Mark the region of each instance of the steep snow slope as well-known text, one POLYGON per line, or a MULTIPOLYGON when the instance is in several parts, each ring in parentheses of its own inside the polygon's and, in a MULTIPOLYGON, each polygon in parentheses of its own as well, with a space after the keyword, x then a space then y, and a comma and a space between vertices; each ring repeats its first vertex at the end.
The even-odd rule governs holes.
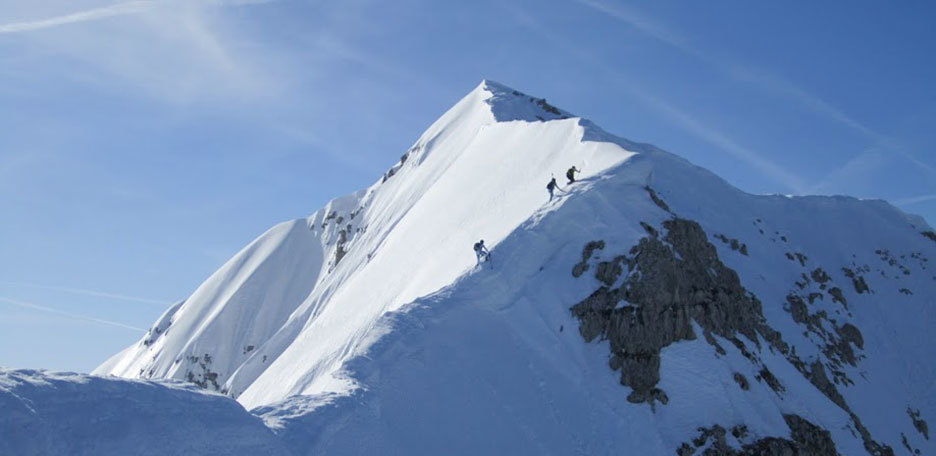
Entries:
MULTIPOLYGON (((509 454, 674 454, 699 454, 707 448, 726 454, 744 448, 755 454, 783 454, 783 448, 814 454, 888 454, 916 449, 928 454, 936 449, 921 423, 935 414, 936 347, 926 335, 935 322, 936 270, 927 263, 936 256, 936 244, 920 234, 929 227, 882 202, 847 198, 756 196, 741 193, 707 172, 648 146, 635 147, 639 155, 599 176, 578 184, 572 194, 545 206, 495 248, 496 268, 475 270, 448 287, 380 320, 384 337, 363 356, 348 362, 346 372, 363 387, 350 396, 295 397, 257 410, 299 454, 509 454), (737 327, 733 334, 716 327, 704 328, 704 316, 689 323, 695 336, 662 346, 656 370, 665 401, 628 398, 635 388, 609 365, 608 341, 583 342, 586 325, 569 310, 614 285, 634 289, 647 283, 664 295, 694 277, 659 270, 636 259, 654 254, 650 248, 634 252, 631 247, 663 235, 671 220, 697 220, 723 265, 737 272, 741 285, 762 302, 762 321, 790 346, 785 353, 763 337, 777 337, 765 329, 737 327), (812 294, 805 320, 797 318, 786 297, 812 294), (831 386, 823 384, 813 366, 817 361, 836 376, 831 386), (859 330, 858 342, 843 341, 837 330, 848 324, 859 330), (583 262, 583 247, 596 240, 604 242, 583 262), (616 277, 607 273, 620 255, 627 257, 616 277), (853 281, 842 268, 850 268, 863 282, 853 281), (853 363, 840 359, 849 350, 856 354, 853 363), (642 265, 626 273, 629 261, 642 265), (742 334, 753 329, 755 341, 742 334), (848 303, 831 301, 838 294, 848 303)), ((621 330, 640 337, 640 347, 622 347, 624 357, 652 358, 652 341, 678 326, 678 311, 657 326, 644 327, 658 315, 636 311, 639 316, 621 330)), ((652 306, 634 293, 607 313, 652 306)), ((677 292, 669 306, 702 306, 677 292)), ((714 299, 703 313, 719 314, 721 301, 714 299)), ((682 247, 671 238, 669 249, 682 247)))
POLYGON ((230 394, 262 416, 296 453, 505 453, 599 454, 730 453, 881 454, 934 450, 925 421, 936 415, 936 347, 925 335, 935 322, 936 271, 929 263, 936 255, 936 234, 922 221, 881 202, 839 197, 754 196, 739 191, 712 174, 664 151, 618 138, 545 102, 486 81, 437 121, 380 181, 366 190, 336 200, 307 219, 275 227, 230 261, 191 297, 161 318, 144 340, 111 359, 95 372, 128 376, 185 378, 230 394), (586 172, 568 194, 548 203, 544 183, 575 163, 586 172), (481 237, 494 247, 494 269, 475 269, 471 244, 481 237))
POLYGON ((301 220, 276 225, 238 253, 196 290, 189 299, 173 306, 164 313, 140 342, 105 362, 95 371, 136 378, 173 378, 189 380, 202 386, 217 389, 222 380, 215 372, 232 372, 246 356, 284 324, 292 312, 310 292, 320 271, 323 260, 323 245, 307 233, 307 227, 301 220))
POLYGON ((475 259, 470 245, 482 238, 493 247, 543 204, 548 178, 575 164, 590 176, 622 161, 631 155, 613 144, 580 141, 584 131, 578 120, 546 103, 486 80, 432 125, 382 180, 365 191, 335 200, 303 222, 295 221, 273 228, 233 258, 178 308, 171 309, 142 341, 100 366, 94 373, 141 378, 182 378, 232 395, 249 407, 287 398, 291 394, 348 391, 352 386, 345 377, 335 376, 343 362, 366 347, 376 334, 371 329, 382 314, 449 284, 473 266, 475 259))
POLYGON ((231 399, 202 391, 190 385, 92 377, 87 375, 21 370, 0 370, 0 454, 21 456, 40 455, 159 455, 176 454, 199 455, 283 455, 290 454, 263 423, 231 399))

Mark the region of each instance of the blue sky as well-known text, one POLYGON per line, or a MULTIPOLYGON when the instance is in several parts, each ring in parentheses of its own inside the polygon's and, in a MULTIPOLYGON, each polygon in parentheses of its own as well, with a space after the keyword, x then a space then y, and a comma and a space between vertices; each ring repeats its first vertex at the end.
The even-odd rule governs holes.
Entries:
POLYGON ((162 1, 50 0, 0 3, 0 323, 0 365, 86 371, 137 339, 170 302, 184 298, 230 256, 274 223, 310 214, 330 199, 369 185, 385 171, 433 120, 486 77, 538 96, 628 139, 652 143, 710 169, 746 192, 843 194, 884 199, 936 223, 936 89, 936 30, 930 25, 935 8, 930 2, 626 2, 615 0, 433 2, 429 1, 168 0, 162 1))

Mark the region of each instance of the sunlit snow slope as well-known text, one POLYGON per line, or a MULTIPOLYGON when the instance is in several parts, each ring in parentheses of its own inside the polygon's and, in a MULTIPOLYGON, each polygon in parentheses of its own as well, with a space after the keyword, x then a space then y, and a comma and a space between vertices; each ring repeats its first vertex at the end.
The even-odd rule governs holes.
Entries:
POLYGON ((651 147, 637 147, 641 153, 620 166, 580 183, 559 202, 545 205, 495 249, 495 269, 481 269, 381 320, 383 336, 367 353, 348 362, 345 372, 363 386, 349 396, 296 397, 256 409, 298 454, 676 454, 771 454, 906 454, 908 447, 928 455, 935 450, 925 423, 936 414, 936 348, 928 334, 935 322, 936 268, 923 258, 936 258, 936 244, 920 233, 928 226, 883 202, 847 198, 754 196, 739 192, 711 174, 651 147), (606 311, 636 315, 610 324, 611 338, 632 335, 635 341, 619 357, 652 360, 653 342, 679 326, 681 301, 703 309, 697 315, 722 313, 717 303, 678 293, 694 287, 693 276, 644 263, 630 271, 626 263, 654 252, 631 248, 665 233, 667 221, 694 220, 706 232, 711 251, 683 251, 678 261, 713 252, 762 305, 753 340, 744 335, 744 323, 729 337, 690 321, 694 336, 662 347, 655 370, 663 401, 628 401, 633 388, 623 384, 607 340, 583 341, 581 321, 569 311, 576 304, 604 296, 603 290, 649 285, 677 311, 640 311, 651 306, 634 296, 606 311), (622 255, 628 258, 618 276, 606 274, 622 255), (598 239, 605 244, 583 261, 587 244, 598 239), (790 297, 803 296, 803 310, 789 304, 790 297), (844 337, 846 327, 857 328, 858 337, 844 337), (577 265, 590 265, 576 278, 577 265), (764 337, 783 338, 775 346, 764 337), (652 180, 652 195, 644 186, 652 180), (853 281, 846 268, 862 281, 853 281))
POLYGON ((275 226, 236 255, 180 305, 169 310, 141 341, 100 366, 94 373, 139 378, 183 378, 231 394, 248 407, 283 399, 294 394, 349 390, 349 380, 336 376, 344 361, 362 351, 377 334, 372 329, 382 314, 449 284, 476 264, 471 245, 481 238, 493 247, 544 204, 549 176, 555 173, 561 182, 566 169, 574 164, 592 176, 628 158, 631 154, 610 143, 580 141, 585 131, 578 119, 536 99, 491 82, 484 82, 435 122, 380 181, 366 190, 335 200, 308 218, 275 226))
POLYGON ((295 454, 703 454, 891 454, 936 452, 927 424, 936 414, 936 346, 929 335, 936 321, 936 235, 926 223, 883 202, 841 197, 754 196, 741 192, 709 172, 661 150, 618 138, 543 101, 486 81, 437 121, 380 181, 364 191, 337 199, 310 217, 276 226, 233 258, 190 297, 164 314, 143 340, 108 361, 95 372, 132 377, 173 377, 229 393, 264 419, 295 454), (551 202, 544 187, 552 174, 564 185, 563 172, 573 164, 584 170, 580 180, 551 202), (493 250, 493 268, 476 268, 471 245, 482 237, 493 250))

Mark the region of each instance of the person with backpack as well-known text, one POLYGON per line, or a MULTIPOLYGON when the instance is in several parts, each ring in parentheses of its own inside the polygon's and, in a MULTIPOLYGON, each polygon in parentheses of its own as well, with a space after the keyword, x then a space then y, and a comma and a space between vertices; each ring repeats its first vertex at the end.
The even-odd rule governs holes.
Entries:
POLYGON ((568 184, 571 184, 575 182, 575 177, 574 173, 578 172, 582 172, 574 166, 573 167, 567 170, 566 176, 568 179, 568 184))
POLYGON ((555 177, 552 177, 546 187, 549 193, 549 202, 550 200, 551 202, 554 197, 554 191, 556 190, 563 191, 558 186, 557 181, 556 183, 555 177))
POLYGON ((490 253, 484 244, 484 240, 483 239, 474 244, 474 250, 476 254, 477 258, 477 263, 479 266, 483 259, 485 261, 490 261, 490 253))

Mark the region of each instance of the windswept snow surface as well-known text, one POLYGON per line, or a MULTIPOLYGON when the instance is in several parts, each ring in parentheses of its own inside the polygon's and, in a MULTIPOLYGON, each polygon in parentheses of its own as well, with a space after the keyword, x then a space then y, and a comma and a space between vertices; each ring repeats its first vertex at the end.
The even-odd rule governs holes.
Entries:
POLYGON ((743 285, 762 298, 768 323, 783 333, 806 361, 820 355, 782 305, 802 266, 784 256, 790 250, 810 252, 809 265, 827 265, 835 281, 849 283, 833 265, 868 262, 878 274, 865 276, 875 295, 870 297, 845 289, 853 314, 833 310, 835 318, 856 324, 864 334, 863 361, 845 369, 855 384, 838 388, 875 438, 901 452, 903 436, 926 455, 936 447, 914 428, 906 408, 920 409, 925 417, 934 417, 934 345, 927 335, 936 319, 933 300, 936 269, 915 265, 912 273, 883 276, 877 271, 894 269, 873 252, 880 248, 936 256, 936 246, 918 234, 926 225, 883 202, 843 198, 751 196, 728 187, 723 181, 674 157, 648 148, 637 158, 583 182, 561 201, 545 205, 495 249, 496 268, 474 270, 448 287, 380 320, 384 337, 366 354, 347 363, 347 373, 364 387, 348 397, 296 397, 255 410, 300 454, 631 454, 673 454, 680 444, 697 437, 699 427, 746 425, 749 441, 769 437, 790 438, 782 414, 796 414, 829 431, 840 455, 868 454, 849 417, 779 354, 765 348, 759 353, 765 365, 780 379, 785 391, 777 393, 757 378, 759 371, 729 341, 719 339, 728 353, 720 355, 702 338, 673 344, 663 350, 659 386, 670 396, 667 405, 632 404, 626 400, 629 390, 608 366, 607 342, 584 343, 568 307, 586 297, 601 284, 592 277, 575 279, 570 272, 587 242, 599 238, 607 242, 597 259, 609 260, 647 235, 640 221, 655 225, 672 216, 654 204, 643 187, 652 171, 653 182, 674 213, 700 220, 706 230, 746 240, 750 255, 741 254, 714 240, 723 261, 740 273, 743 285), (750 390, 742 390, 732 377, 737 371, 750 380, 750 390), (902 286, 922 290, 918 299, 897 292, 902 286))
POLYGON ((264 420, 296 454, 531 454, 672 454, 685 443, 693 455, 714 443, 692 445, 701 428, 746 426, 746 433, 728 434, 727 444, 737 449, 769 437, 794 438, 783 415, 795 415, 826 431, 840 455, 936 450, 923 422, 936 416, 936 347, 929 335, 936 322, 936 242, 921 234, 932 230, 922 219, 903 213, 884 202, 840 197, 755 196, 741 192, 709 172, 654 147, 624 140, 543 101, 486 81, 440 118, 379 182, 365 190, 336 200, 310 217, 273 228, 232 259, 183 303, 169 310, 142 341, 114 357, 95 371, 125 376, 185 378, 232 395, 264 420), (609 341, 598 339, 586 344, 570 309, 605 285, 594 275, 600 264, 628 254, 642 240, 665 235, 665 223, 676 218, 697 222, 725 266, 736 273, 743 288, 762 303, 764 323, 782 336, 782 344, 762 339, 701 337, 706 331, 693 321, 695 338, 679 340, 661 348, 658 388, 667 394, 667 403, 628 403, 629 388, 609 365, 609 341), (564 171, 574 164, 584 170, 580 181, 550 203, 544 187, 552 174, 564 185, 564 171), (476 267, 471 245, 482 237, 493 250, 493 269, 476 267), (571 270, 583 261, 583 246, 599 239, 605 244, 586 261, 590 268, 576 278, 571 270), (829 384, 821 382, 813 365, 824 366, 829 384), (803 296, 805 312, 791 304, 791 296, 803 296), (854 353, 854 362, 842 362, 843 352, 854 353))
POLYGON ((99 367, 94 373, 139 378, 185 378, 231 394, 250 408, 298 394, 350 391, 354 383, 338 374, 345 361, 366 349, 376 335, 374 325, 383 314, 448 285, 475 265, 472 244, 481 238, 493 247, 543 205, 551 173, 562 182, 565 170, 574 164, 592 176, 632 156, 613 143, 581 142, 584 130, 575 117, 540 123, 535 115, 557 118, 556 114, 543 110, 534 99, 494 83, 484 82, 435 122, 385 178, 365 191, 335 200, 305 220, 275 226, 228 262, 179 307, 162 318, 165 328, 156 325, 142 341, 99 367), (337 263, 339 249, 346 252, 337 263))
POLYGON ((0 455, 21 456, 72 455, 78 456, 142 455, 285 455, 290 454, 272 432, 256 417, 250 414, 235 401, 215 393, 209 393, 189 384, 102 378, 78 374, 0 369, 0 455))

